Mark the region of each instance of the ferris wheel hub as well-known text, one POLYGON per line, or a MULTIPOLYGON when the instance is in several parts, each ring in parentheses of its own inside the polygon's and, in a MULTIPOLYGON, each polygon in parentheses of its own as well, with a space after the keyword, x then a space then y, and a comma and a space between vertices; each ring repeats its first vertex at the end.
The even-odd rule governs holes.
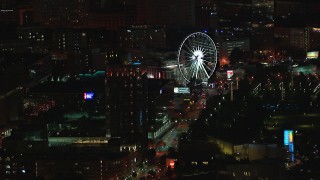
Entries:
POLYGON ((202 51, 201 50, 197 50, 193 52, 192 60, 193 59, 194 60, 201 61, 202 63, 204 55, 202 51))

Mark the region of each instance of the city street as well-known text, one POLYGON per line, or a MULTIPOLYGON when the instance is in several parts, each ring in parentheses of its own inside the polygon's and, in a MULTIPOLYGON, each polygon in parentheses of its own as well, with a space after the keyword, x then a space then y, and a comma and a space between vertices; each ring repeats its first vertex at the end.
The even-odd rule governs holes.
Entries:
POLYGON ((172 130, 171 130, 165 135, 162 138, 163 143, 164 141, 164 145, 157 148, 157 156, 159 151, 159 155, 167 152, 170 147, 172 147, 177 148, 178 142, 178 136, 182 133, 187 131, 189 127, 189 123, 185 122, 177 124, 172 130))

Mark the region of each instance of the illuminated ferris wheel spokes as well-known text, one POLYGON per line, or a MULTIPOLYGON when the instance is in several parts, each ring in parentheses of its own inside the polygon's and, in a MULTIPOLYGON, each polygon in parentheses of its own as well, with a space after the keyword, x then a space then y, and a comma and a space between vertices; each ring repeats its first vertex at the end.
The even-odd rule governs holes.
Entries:
POLYGON ((217 59, 217 54, 216 47, 212 39, 206 34, 199 32, 188 35, 184 40, 180 46, 179 50, 178 61, 178 66, 183 77, 188 83, 192 79, 194 79, 201 83, 206 82, 210 78, 214 71, 216 67, 217 59))

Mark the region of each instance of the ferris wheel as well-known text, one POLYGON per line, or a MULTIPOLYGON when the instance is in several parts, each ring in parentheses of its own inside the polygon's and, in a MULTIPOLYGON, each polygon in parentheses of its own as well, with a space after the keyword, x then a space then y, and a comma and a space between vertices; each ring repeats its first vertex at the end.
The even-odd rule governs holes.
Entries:
POLYGON ((179 48, 178 55, 178 66, 182 76, 185 81, 188 82, 193 81, 197 84, 206 83, 210 77, 211 77, 215 70, 217 62, 217 51, 216 46, 214 42, 207 34, 200 32, 196 32, 189 35, 184 39, 179 48))

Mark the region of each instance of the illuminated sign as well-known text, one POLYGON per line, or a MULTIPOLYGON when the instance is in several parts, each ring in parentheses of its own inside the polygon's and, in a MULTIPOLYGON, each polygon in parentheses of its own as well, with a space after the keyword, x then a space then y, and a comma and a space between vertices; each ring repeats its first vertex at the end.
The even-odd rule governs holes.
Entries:
POLYGON ((294 159, 294 143, 293 134, 293 130, 284 130, 284 143, 286 150, 287 148, 288 153, 290 153, 290 158, 292 162, 294 159))
POLYGON ((84 101, 85 100, 92 100, 94 97, 94 93, 92 92, 87 92, 83 94, 84 101))
POLYGON ((136 61, 131 64, 133 65, 141 65, 141 62, 137 61, 136 61))
POLYGON ((293 143, 293 131, 291 130, 285 130, 284 133, 284 145, 290 145, 288 144, 293 143))
POLYGON ((177 94, 190 94, 190 89, 187 87, 174 87, 174 93, 177 94))
POLYGON ((319 51, 313 51, 311 52, 307 52, 307 59, 317 59, 319 56, 319 51))
POLYGON ((232 79, 230 78, 232 78, 234 73, 233 70, 228 70, 227 73, 227 79, 230 80, 232 79))

